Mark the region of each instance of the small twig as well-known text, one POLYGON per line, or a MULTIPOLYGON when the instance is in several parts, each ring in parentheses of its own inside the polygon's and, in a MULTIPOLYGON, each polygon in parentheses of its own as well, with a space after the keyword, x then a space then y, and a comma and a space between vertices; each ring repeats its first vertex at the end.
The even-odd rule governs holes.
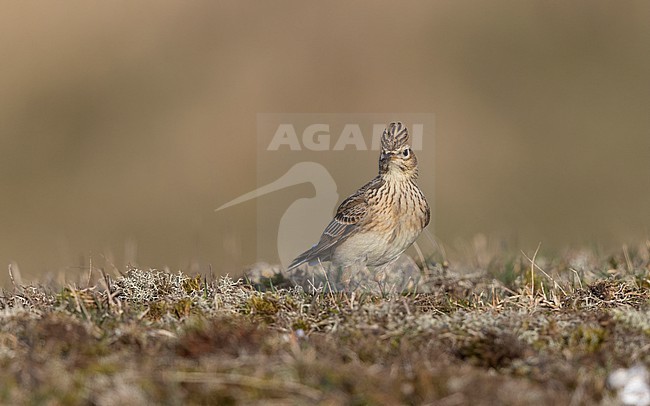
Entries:
POLYGON ((13 269, 13 264, 11 263, 9 263, 8 268, 10 279, 14 288, 14 290, 18 289, 18 286, 15 279, 13 269))
POLYGON ((448 261, 447 260, 447 257, 446 252, 443 245, 438 241, 436 237, 431 234, 427 228, 426 227, 423 231, 425 235, 430 241, 434 247, 435 250, 436 245, 440 251, 441 254, 444 262, 448 261))
POLYGON ((106 255, 102 254, 100 254, 105 261, 107 263, 114 269, 116 277, 125 276, 125 274, 116 267, 114 263, 107 258, 106 255))
POLYGON ((75 300, 76 308, 78 312, 83 314, 87 320, 90 320, 90 316, 82 300, 79 296, 79 292, 71 285, 70 286, 70 291, 75 300))
MULTIPOLYGON (((541 246, 541 242, 540 242, 537 247, 535 251, 532 259, 529 259, 531 263, 531 269, 530 273, 531 277, 531 297, 534 297, 535 289, 535 285, 534 287, 535 282, 534 278, 535 260, 541 246)), ((527 255, 522 251, 525 257, 527 255)))
POLYGON ((90 255, 89 260, 89 269, 87 283, 87 287, 91 287, 90 286, 92 275, 92 271, 93 267, 92 262, 92 255, 90 255))
POLYGON ((318 258, 318 262, 321 270, 322 271, 325 278, 326 284, 329 290, 330 294, 331 296, 333 292, 327 272, 324 267, 320 259, 321 258, 318 258))
POLYGON ((414 242, 413 245, 413 246, 415 249, 422 264, 422 270, 424 271, 428 271, 429 269, 422 252, 417 243, 418 242, 414 242))
POLYGON ((113 295, 111 291, 111 283, 109 275, 102 269, 101 268, 101 272, 104 279, 100 279, 103 283, 105 286, 107 298, 107 301, 109 309, 111 309, 114 303, 113 302, 113 295))
POLYGON ((526 255, 523 251, 521 251, 524 256, 527 260, 531 262, 531 267, 533 266, 538 270, 544 274, 549 280, 553 282, 554 286, 555 287, 561 290, 564 295, 566 295, 566 292, 558 282, 552 277, 534 262, 537 251, 536 252, 532 259, 526 255))
POLYGON ((623 245, 623 249, 624 257, 625 257, 628 269, 628 270, 631 274, 633 271, 633 267, 631 259, 629 255, 629 253, 628 248, 626 244, 623 245))
POLYGON ((578 272, 573 268, 568 268, 572 271, 573 271, 579 283, 580 289, 584 289, 583 288, 580 277, 578 274, 578 272))
POLYGON ((356 295, 356 291, 353 291, 350 296, 349 302, 350 310, 353 311, 354 311, 354 303, 356 295))

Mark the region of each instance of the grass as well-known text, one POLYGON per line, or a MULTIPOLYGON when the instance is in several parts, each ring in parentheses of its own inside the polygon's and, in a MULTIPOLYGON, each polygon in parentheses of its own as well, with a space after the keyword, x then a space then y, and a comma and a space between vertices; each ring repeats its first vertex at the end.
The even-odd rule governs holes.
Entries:
POLYGON ((15 285, 0 295, 0 404, 311 404, 435 404, 444 405, 615 404, 617 394, 606 385, 608 375, 617 369, 650 364, 650 243, 646 242, 633 249, 625 248, 620 254, 598 256, 588 251, 574 251, 555 259, 544 258, 538 251, 528 253, 482 252, 451 265, 428 262, 415 288, 401 294, 390 290, 337 292, 321 288, 295 286, 279 271, 263 277, 255 271, 238 280, 134 269, 113 278, 97 269, 83 286, 15 285))

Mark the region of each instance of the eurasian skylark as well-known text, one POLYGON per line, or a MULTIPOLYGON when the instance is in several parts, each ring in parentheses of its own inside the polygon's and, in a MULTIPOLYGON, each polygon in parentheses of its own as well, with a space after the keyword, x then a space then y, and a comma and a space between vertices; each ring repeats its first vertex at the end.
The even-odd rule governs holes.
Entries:
POLYGON ((337 210, 335 217, 326 228, 317 244, 297 257, 287 269, 291 270, 307 262, 313 266, 320 262, 331 261, 334 266, 345 267, 353 265, 380 266, 395 260, 413 243, 430 220, 430 210, 427 202, 416 182, 418 175, 417 159, 408 143, 408 130, 401 122, 394 122, 389 124, 382 134, 378 176, 363 186, 355 193, 343 201, 337 210))

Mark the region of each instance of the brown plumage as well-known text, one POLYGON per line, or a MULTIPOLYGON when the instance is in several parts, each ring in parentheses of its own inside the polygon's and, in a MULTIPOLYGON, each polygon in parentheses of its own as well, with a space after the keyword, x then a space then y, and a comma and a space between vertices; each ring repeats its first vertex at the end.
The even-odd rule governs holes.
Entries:
POLYGON ((379 175, 341 203, 334 218, 325 229, 318 244, 297 257, 287 269, 293 269, 307 262, 314 265, 320 262, 331 261, 334 265, 345 267, 356 264, 372 266, 378 266, 388 263, 400 256, 415 240, 430 221, 430 210, 426 200, 416 182, 418 175, 417 160, 408 143, 408 130, 401 122, 394 122, 389 124, 382 136, 382 149, 379 161, 379 175))

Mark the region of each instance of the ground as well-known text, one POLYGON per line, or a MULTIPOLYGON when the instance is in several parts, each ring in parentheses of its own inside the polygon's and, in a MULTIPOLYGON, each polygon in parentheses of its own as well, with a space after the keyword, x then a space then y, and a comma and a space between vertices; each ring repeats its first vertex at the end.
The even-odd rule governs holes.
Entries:
POLYGON ((47 285, 11 286, 0 295, 0 404, 316 404, 427 404, 446 405, 617 404, 617 394, 606 379, 616 369, 650 365, 650 243, 606 255, 578 249, 553 258, 529 253, 474 255, 458 262, 426 261, 417 291, 380 293, 363 291, 341 292, 295 287, 278 272, 269 279, 255 275, 240 279, 137 269, 115 272, 90 270, 88 281, 64 286, 47 285))

